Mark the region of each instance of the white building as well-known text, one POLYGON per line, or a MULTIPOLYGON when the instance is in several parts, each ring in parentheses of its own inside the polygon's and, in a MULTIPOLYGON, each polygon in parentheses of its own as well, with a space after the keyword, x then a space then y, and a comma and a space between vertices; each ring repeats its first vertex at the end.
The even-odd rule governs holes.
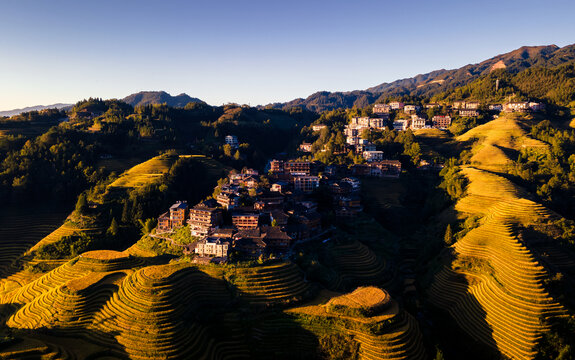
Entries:
POLYGON ((207 237, 199 241, 198 242, 194 252, 200 256, 223 257, 227 257, 230 249, 230 245, 229 241, 223 239, 211 237, 207 237))
POLYGON ((416 115, 412 115, 411 124, 411 129, 420 129, 424 128, 426 124, 426 120, 416 115))
POLYGON ((363 154, 364 159, 369 162, 378 161, 384 160, 383 159, 383 155, 384 155, 383 151, 364 151, 363 154))
POLYGON ((237 136, 233 135, 227 135, 225 138, 225 143, 230 145, 234 149, 239 147, 239 142, 237 136))

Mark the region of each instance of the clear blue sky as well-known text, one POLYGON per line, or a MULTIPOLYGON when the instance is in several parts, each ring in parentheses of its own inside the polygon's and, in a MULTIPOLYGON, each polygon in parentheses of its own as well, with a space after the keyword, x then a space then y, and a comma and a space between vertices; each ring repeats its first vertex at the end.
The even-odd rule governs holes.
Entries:
POLYGON ((468 1, 306 0, 209 1, 47 0, 1 0, 0 5, 0 110, 61 102, 72 103, 87 97, 120 98, 140 90, 165 90, 174 95, 183 92, 215 105, 230 102, 255 105, 306 97, 318 90, 339 91, 360 89, 442 68, 455 68, 480 61, 525 45, 566 45, 575 43, 574 0, 524 1, 508 0, 474 2, 468 1))

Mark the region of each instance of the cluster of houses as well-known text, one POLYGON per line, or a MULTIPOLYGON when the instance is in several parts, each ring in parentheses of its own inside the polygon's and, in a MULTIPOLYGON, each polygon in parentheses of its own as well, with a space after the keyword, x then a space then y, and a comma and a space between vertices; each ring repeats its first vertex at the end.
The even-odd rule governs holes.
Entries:
POLYGON ((185 201, 178 201, 159 217, 155 235, 172 232, 177 228, 188 225, 191 236, 197 240, 185 250, 197 254, 195 261, 206 262, 226 262, 232 253, 238 258, 251 259, 261 256, 280 256, 287 255, 294 243, 318 238, 325 232, 322 227, 322 217, 318 211, 318 204, 313 196, 316 189, 321 186, 331 198, 332 203, 328 210, 333 210, 337 219, 348 219, 358 216, 363 210, 359 194, 361 183, 355 176, 398 176, 401 171, 401 163, 396 160, 387 160, 351 166, 335 165, 326 166, 318 162, 290 160, 272 160, 266 177, 261 177, 258 171, 250 169, 230 173, 225 183, 218 186, 215 197, 192 206, 185 201))
MULTIPOLYGON (((369 163, 382 161, 384 157, 383 152, 377 150, 375 145, 362 138, 362 134, 366 131, 386 129, 390 120, 390 115, 393 111, 402 113, 402 117, 396 117, 392 123, 393 129, 399 131, 426 129, 434 129, 447 130, 451 125, 453 118, 449 115, 436 115, 429 119, 421 116, 422 106, 397 102, 391 102, 387 104, 374 104, 371 117, 353 117, 349 123, 345 126, 344 133, 346 137, 346 144, 355 149, 356 153, 362 154, 363 158, 369 163)), ((423 109, 441 109, 445 107, 445 114, 458 115, 462 117, 476 117, 480 115, 481 108, 494 112, 536 112, 544 110, 545 104, 537 102, 510 102, 503 104, 490 104, 484 107, 477 101, 456 101, 449 105, 443 105, 436 103, 423 104, 423 109)), ((312 144, 303 142, 298 149, 303 152, 312 152, 312 144)), ((312 126, 313 131, 320 131, 327 126, 323 124, 316 124, 312 126)))
MULTIPOLYGON (((176 202, 169 210, 158 218, 157 234, 173 231, 176 228, 188 225, 192 236, 199 239, 189 251, 195 252, 201 261, 225 262, 232 251, 238 256, 244 258, 256 258, 262 255, 282 255, 287 253, 295 241, 308 239, 321 233, 321 217, 317 210, 317 204, 309 199, 307 194, 320 184, 312 180, 310 185, 305 179, 291 183, 272 178, 277 181, 270 185, 263 184, 257 170, 245 169, 240 173, 231 173, 216 198, 204 201, 191 207, 184 201, 176 202)), ((297 170, 304 171, 303 167, 297 170)))

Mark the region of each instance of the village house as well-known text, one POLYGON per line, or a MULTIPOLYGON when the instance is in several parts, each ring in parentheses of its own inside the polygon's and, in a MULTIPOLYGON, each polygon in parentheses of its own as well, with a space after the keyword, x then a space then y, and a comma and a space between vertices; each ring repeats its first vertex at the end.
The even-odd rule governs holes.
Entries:
POLYGON ((399 110, 403 109, 405 104, 401 102, 391 102, 387 105, 389 105, 391 109, 395 110, 399 110))
POLYGON ((375 114, 379 115, 382 114, 389 114, 389 113, 391 110, 391 106, 386 104, 375 104, 372 111, 374 115, 375 114))
POLYGON ((508 102, 503 105, 503 111, 506 112, 525 112, 529 110, 529 103, 527 102, 508 102))
POLYGON ((432 118, 433 127, 439 129, 446 129, 450 127, 451 125, 451 117, 449 116, 441 116, 437 115, 432 118))
POLYGON ((312 167, 312 163, 308 161, 289 161, 284 164, 284 167, 285 171, 293 175, 310 175, 311 173, 312 167))
POLYGON ((375 151, 376 149, 376 145, 368 142, 367 141, 365 142, 360 142, 355 148, 357 153, 362 153, 366 151, 375 151))
POLYGON ((239 142, 237 136, 233 135, 227 135, 225 138, 225 143, 231 146, 233 150, 239 147, 239 142))
POLYGON ((232 212, 232 222, 234 226, 239 230, 253 229, 257 228, 260 224, 260 211, 241 210, 232 212))
POLYGON ((363 158, 368 162, 378 161, 383 160, 384 153, 382 152, 384 151, 364 151, 363 154, 363 158))
POLYGON ((211 229, 223 225, 223 214, 222 209, 214 207, 210 207, 203 203, 199 203, 190 210, 190 217, 188 221, 191 235, 199 237, 207 235, 211 229))
POLYGON ((248 255, 259 255, 263 253, 282 253, 287 252, 292 244, 293 240, 286 232, 279 227, 269 226, 262 226, 256 229, 243 230, 234 235, 234 249, 248 255))
POLYGON ((408 129, 410 125, 410 120, 406 119, 398 119, 393 122, 393 129, 399 131, 404 131, 408 129))
POLYGON ((417 113, 420 109, 420 106, 416 105, 411 105, 411 104, 409 105, 405 105, 403 109, 403 111, 407 114, 413 114, 417 113))
POLYGON ((284 173, 284 161, 282 160, 275 160, 275 159, 270 162, 270 172, 273 173, 284 173))
POLYGON ((311 152, 312 150, 312 143, 303 142, 299 147, 299 151, 304 152, 311 152))
POLYGON ((232 209, 238 206, 239 206, 240 200, 239 196, 234 193, 222 192, 216 196, 216 199, 217 203, 225 209, 232 209))
POLYGON ((300 191, 306 193, 310 193, 314 190, 319 186, 319 182, 320 180, 318 176, 295 176, 294 179, 294 188, 296 191, 300 191))
POLYGON ((370 166, 379 170, 381 174, 380 177, 393 177, 397 178, 400 175, 402 168, 401 162, 398 160, 384 160, 372 163, 370 166))
POLYGON ((500 104, 490 104, 488 108, 490 109, 488 110, 495 111, 501 111, 503 110, 503 106, 500 104))
POLYGON ((212 236, 199 240, 196 244, 195 253, 200 256, 228 258, 231 248, 230 244, 230 240, 223 239, 218 237, 210 237, 212 236))
POLYGON ((471 110, 475 110, 479 109, 480 105, 480 102, 472 101, 474 102, 466 102, 465 105, 465 109, 471 110))
POLYGON ((441 108, 441 105, 438 103, 428 103, 430 104, 425 104, 424 107, 425 109, 440 108, 441 108))
POLYGON ((289 189, 289 185, 287 182, 281 181, 272 184, 270 191, 284 193, 289 189))
POLYGON ((425 119, 420 117, 417 115, 412 115, 411 120, 411 129, 417 130, 415 129, 421 129, 425 128, 426 124, 426 120, 425 119))
POLYGON ((312 125, 312 129, 314 132, 318 132, 324 129, 325 128, 327 128, 327 126, 323 124, 315 124, 317 125, 312 125))
POLYGON ((158 218, 157 232, 163 232, 172 230, 173 228, 180 227, 185 225, 188 209, 188 205, 186 201, 178 201, 170 207, 169 211, 163 214, 158 218))
POLYGON ((359 179, 352 177, 346 177, 341 180, 342 183, 346 183, 350 185, 352 189, 352 191, 359 191, 361 187, 361 182, 359 179))
POLYGON ((466 117, 475 117, 479 116, 479 114, 477 110, 474 110, 462 109, 458 111, 459 116, 466 117))
POLYGON ((454 101, 452 105, 452 108, 455 109, 465 109, 466 102, 464 101, 454 101))

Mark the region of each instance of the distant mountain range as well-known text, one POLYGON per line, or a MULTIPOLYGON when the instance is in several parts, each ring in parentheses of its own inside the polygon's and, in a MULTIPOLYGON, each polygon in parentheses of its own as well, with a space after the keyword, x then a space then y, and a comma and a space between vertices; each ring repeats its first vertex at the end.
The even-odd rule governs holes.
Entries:
POLYGON ((467 84, 496 69, 505 68, 512 73, 516 73, 531 67, 553 67, 575 60, 575 44, 560 48, 556 45, 542 46, 525 46, 505 54, 499 55, 479 63, 467 65, 458 69, 447 70, 443 69, 388 83, 384 83, 367 89, 347 92, 317 92, 304 99, 300 98, 284 103, 269 104, 273 107, 284 109, 300 106, 312 111, 320 112, 337 108, 347 108, 355 106, 364 107, 391 96, 400 96, 405 95, 430 97, 436 94, 467 84))
POLYGON ((34 111, 38 111, 46 109, 51 109, 55 108, 62 109, 68 108, 73 106, 73 104, 69 104, 57 103, 58 104, 48 105, 40 105, 22 108, 23 109, 17 109, 5 111, 0 111, 0 117, 8 117, 20 114, 20 113, 34 111))
POLYGON ((204 103, 200 99, 191 97, 184 93, 180 94, 176 96, 172 96, 164 91, 143 91, 128 96, 120 100, 134 106, 142 106, 152 104, 162 104, 164 103, 172 107, 182 107, 186 106, 189 102, 196 103, 204 103))

